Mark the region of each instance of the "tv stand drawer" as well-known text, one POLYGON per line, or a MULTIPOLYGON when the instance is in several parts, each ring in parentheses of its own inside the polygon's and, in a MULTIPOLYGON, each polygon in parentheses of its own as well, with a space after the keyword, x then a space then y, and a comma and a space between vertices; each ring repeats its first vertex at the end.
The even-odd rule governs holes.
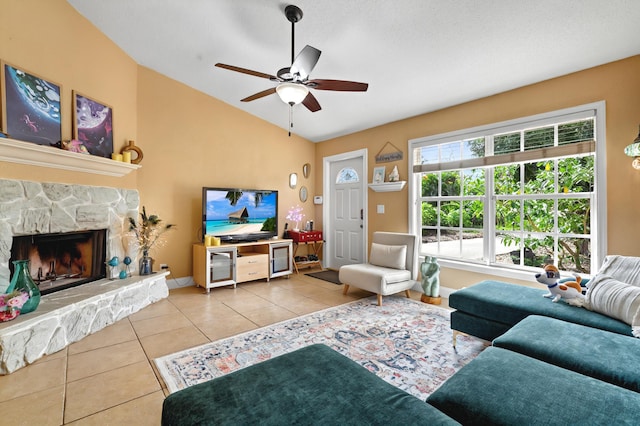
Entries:
POLYGON ((242 282, 268 278, 269 272, 269 255, 267 254, 250 252, 244 252, 239 255, 236 262, 236 282, 242 282))

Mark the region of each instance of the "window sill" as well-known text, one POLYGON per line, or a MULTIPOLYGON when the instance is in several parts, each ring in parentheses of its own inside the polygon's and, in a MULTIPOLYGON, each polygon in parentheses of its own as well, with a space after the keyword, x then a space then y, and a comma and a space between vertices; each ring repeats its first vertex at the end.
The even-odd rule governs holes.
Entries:
POLYGON ((0 138, 0 161, 31 165, 74 171, 120 177, 140 168, 140 165, 121 162, 102 157, 72 152, 52 147, 6 138, 0 138))
POLYGON ((535 279, 534 275, 540 271, 536 268, 532 268, 531 271, 519 270, 508 268, 503 268, 496 266, 491 266, 479 264, 475 264, 446 259, 438 259, 439 266, 454 269, 463 270, 465 271, 479 273, 505 279, 513 279, 535 283, 535 279))

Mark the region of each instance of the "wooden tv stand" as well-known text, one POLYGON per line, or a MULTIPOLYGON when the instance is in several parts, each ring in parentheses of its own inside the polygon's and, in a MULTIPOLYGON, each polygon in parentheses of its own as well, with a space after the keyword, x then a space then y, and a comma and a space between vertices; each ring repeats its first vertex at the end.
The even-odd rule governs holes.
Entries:
POLYGON ((209 246, 199 243, 193 245, 193 274, 194 282, 208 292, 211 288, 230 285, 235 287, 237 283, 263 279, 269 280, 281 276, 287 276, 293 272, 292 239, 276 239, 232 244, 224 244, 217 246, 209 246))

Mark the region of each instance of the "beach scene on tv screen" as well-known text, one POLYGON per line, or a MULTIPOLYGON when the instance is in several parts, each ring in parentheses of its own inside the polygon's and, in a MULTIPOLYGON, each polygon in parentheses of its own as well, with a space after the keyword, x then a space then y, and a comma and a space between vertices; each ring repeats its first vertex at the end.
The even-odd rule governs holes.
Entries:
POLYGON ((206 210, 205 214, 206 228, 206 234, 217 235, 252 234, 275 231, 277 204, 277 192, 267 191, 243 191, 209 190, 206 194, 206 210))

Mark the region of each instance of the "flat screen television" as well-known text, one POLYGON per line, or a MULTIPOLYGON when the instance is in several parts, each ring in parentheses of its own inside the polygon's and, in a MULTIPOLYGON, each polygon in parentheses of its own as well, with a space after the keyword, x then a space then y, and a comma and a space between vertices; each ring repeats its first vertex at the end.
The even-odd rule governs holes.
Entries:
POLYGON ((254 241, 267 239, 278 235, 278 191, 272 190, 241 189, 237 188, 217 188, 203 187, 202 198, 203 235, 210 235, 218 237, 223 241, 228 243, 254 241))

